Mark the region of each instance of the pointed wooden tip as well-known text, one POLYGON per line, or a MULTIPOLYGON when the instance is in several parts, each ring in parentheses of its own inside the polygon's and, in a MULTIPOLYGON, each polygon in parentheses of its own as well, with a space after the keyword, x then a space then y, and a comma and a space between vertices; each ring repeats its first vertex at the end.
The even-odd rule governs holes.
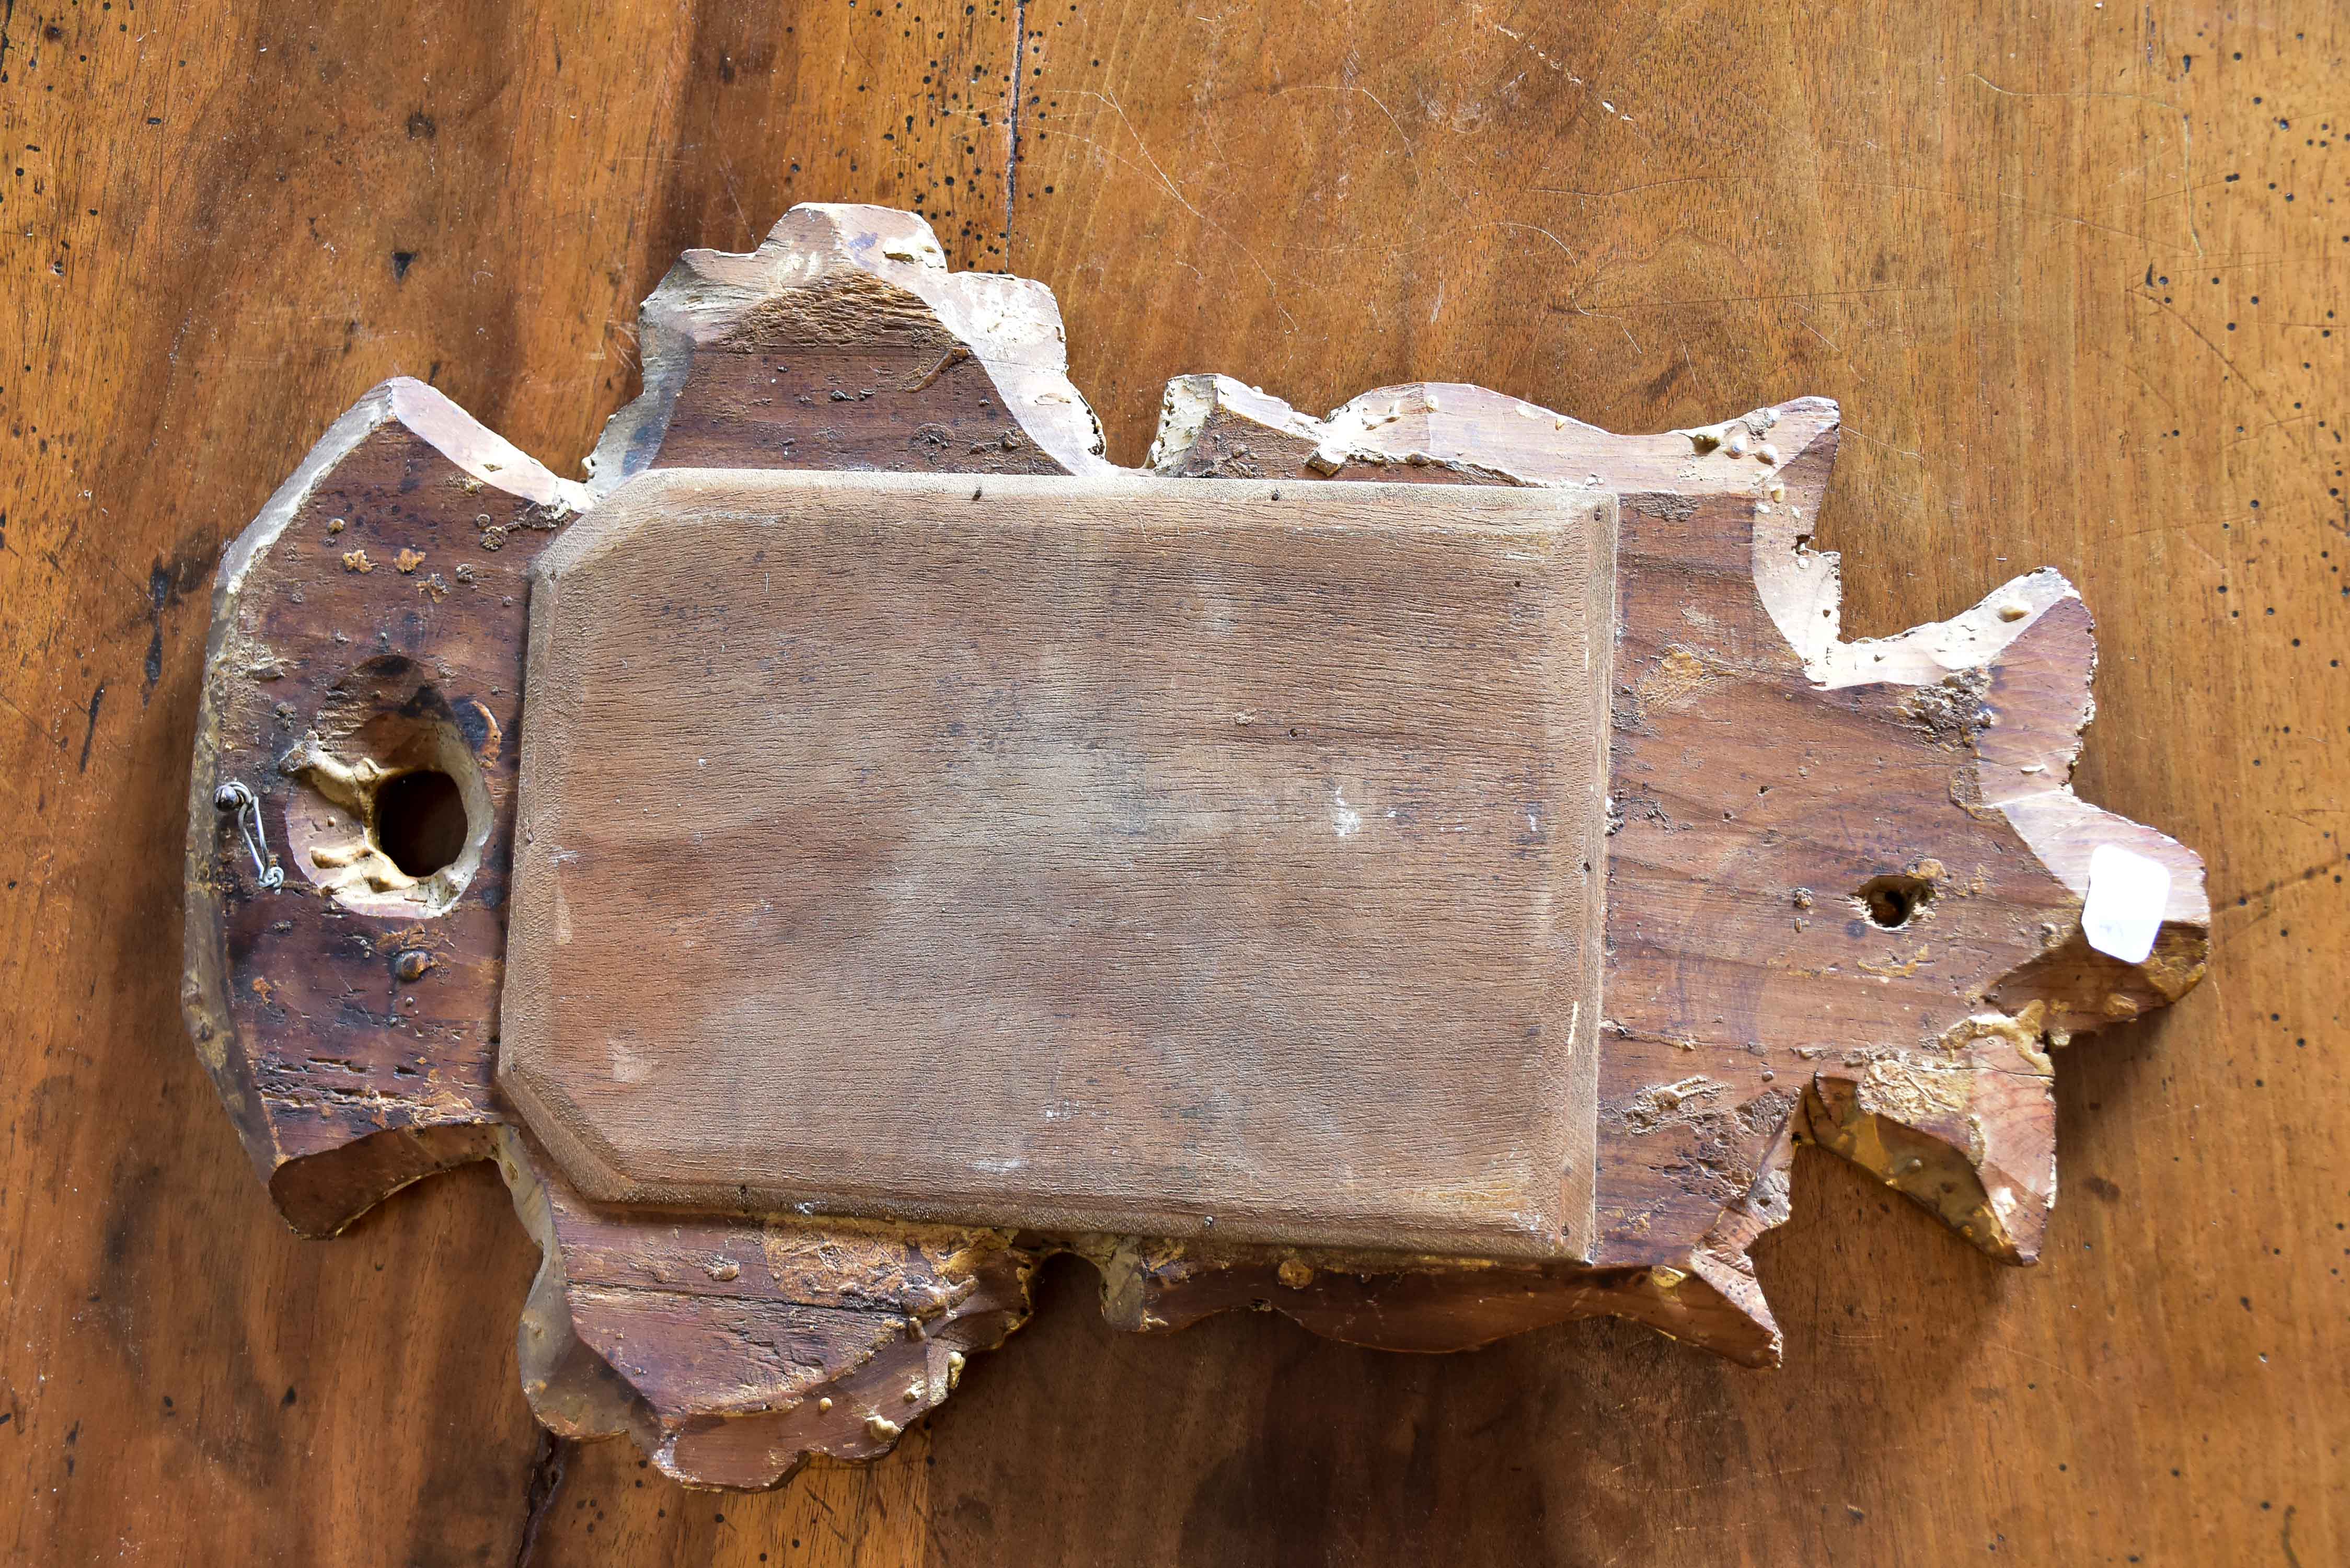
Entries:
POLYGON ((929 223, 917 213, 851 204, 801 204, 786 213, 752 253, 688 250, 640 306, 639 329, 642 392, 610 419, 588 464, 598 494, 652 465, 737 468, 863 467, 876 470, 1087 474, 1111 472, 1098 421, 1067 376, 1066 343, 1057 303, 1045 286, 1007 275, 951 271, 929 223))
POLYGON ((502 940, 497 845, 509 827, 513 763, 503 740, 518 724, 524 567, 537 546, 588 503, 584 486, 557 477, 421 381, 399 377, 373 388, 334 424, 222 556, 190 788, 182 1000, 189 1031, 257 1170, 289 1222, 305 1234, 332 1234, 400 1186, 485 1155, 494 1110, 490 1045, 502 940), (382 784, 419 769, 445 773, 459 785, 463 848, 447 867, 412 877, 383 853, 375 804, 382 784), (421 1026, 438 1032, 431 1053, 415 1049, 421 1026), (345 916, 371 917, 359 940, 345 916), (483 896, 450 912, 467 887, 483 896))

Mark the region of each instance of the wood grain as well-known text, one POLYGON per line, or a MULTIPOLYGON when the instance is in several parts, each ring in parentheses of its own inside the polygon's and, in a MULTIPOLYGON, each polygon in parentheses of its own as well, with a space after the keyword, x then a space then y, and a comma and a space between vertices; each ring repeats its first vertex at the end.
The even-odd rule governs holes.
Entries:
MULTIPOLYGON (((978 1285, 937 1322, 904 1314, 855 1267, 713 1293, 658 1282, 651 1257, 695 1236, 716 1282, 741 1280, 724 1216, 610 1209, 590 1244, 537 1145, 497 1129, 514 1115, 486 1080, 489 1009, 412 1025, 289 982, 271 959, 331 940, 298 981, 333 976, 340 943, 388 951, 402 984, 432 975, 436 929, 459 975, 486 976, 504 961, 503 877, 518 843, 535 861, 514 1004, 515 1091, 563 1164, 597 1192, 646 1193, 631 1163, 690 1174, 699 1129, 629 1146, 663 1115, 611 1110, 603 1084, 680 1070, 660 1033, 686 1004, 647 1012, 597 963, 549 976, 571 919, 559 875, 677 816, 707 764, 608 821, 609 774, 680 774, 639 719, 580 741, 587 692, 627 691, 669 731, 681 691, 746 702, 725 597, 782 570, 804 626, 784 650, 810 676, 839 631, 868 624, 858 669, 889 663, 907 617, 849 593, 879 551, 919 594, 979 596, 914 669, 961 670, 970 632, 1017 618, 994 577, 1087 588, 1091 574, 1039 572, 1087 482, 1047 481, 1032 522, 943 576, 904 542, 985 499, 986 486, 867 479, 868 503, 930 494, 930 506, 842 555, 825 524, 806 537, 815 574, 762 546, 806 482, 769 474, 778 462, 931 467, 968 460, 909 411, 965 405, 1014 427, 966 451, 985 470, 1003 453, 1063 450, 1082 467, 1091 414, 1060 374, 1058 309, 1034 286, 951 274, 921 219, 888 208, 795 208, 754 254, 691 253, 651 299, 646 390, 608 428, 598 468, 657 467, 670 441, 753 465, 735 476, 640 473, 543 557, 597 602, 579 612, 558 571, 536 574, 533 668, 560 676, 534 700, 536 771, 557 798, 546 845, 513 827, 509 686, 449 697, 509 667, 524 634, 515 595, 464 597, 444 625, 406 597, 427 550, 522 551, 593 504, 413 382, 388 381, 338 422, 229 551, 217 591, 190 808, 186 996, 192 1038, 290 1219, 356 1213, 397 1181, 492 1147, 545 1257, 520 1337, 525 1391, 544 1422, 568 1436, 632 1430, 663 1472, 693 1484, 768 1485, 812 1455, 884 1449, 1022 1310, 978 1285), (276 752, 254 695, 293 674, 300 699, 277 703, 287 841, 308 897, 265 849, 272 784, 242 776, 276 752), (831 390, 770 421, 705 389, 781 387, 811 348, 832 353, 831 390), (309 1103, 290 1089, 310 1069, 361 1074, 390 1062, 392 1080, 309 1103), (379 581, 365 549, 332 550, 356 535, 408 537, 379 581), (443 516, 452 493, 526 502, 512 515, 443 516), (640 1256, 625 1282, 601 1282, 587 1249, 640 1256), (641 552, 656 589, 643 603, 596 588, 631 580, 641 552), (606 999, 549 1027, 550 1004, 600 986, 606 999), (677 634, 647 646, 629 630, 649 607, 677 634), (836 383, 859 360, 875 383, 852 393, 836 383), (379 433, 409 462, 375 462, 379 433)), ((1144 1234, 1026 1232, 1095 1261, 1113 1322, 1167 1329, 1247 1302, 1379 1348, 1457 1349, 1571 1316, 1627 1314, 1752 1365, 1776 1365, 1781 1343, 1749 1252, 1787 1214, 1786 1163, 1801 1142, 1835 1148, 2004 1262, 2036 1258, 2054 1185, 2051 1053, 2074 1034, 2176 1000, 2204 971, 2210 915, 2199 858, 2071 792, 2095 648, 2077 596, 2054 571, 2019 577, 1963 615, 1883 639, 1842 640, 1838 559, 1808 546, 1839 435, 1834 407, 1804 400, 1662 437, 1621 437, 1473 386, 1385 388, 1319 422, 1215 377, 1170 393, 1153 461, 1222 480, 1194 493, 1221 513, 1232 469, 1273 466, 1293 487, 1365 468, 1451 488, 1454 511, 1515 505, 1477 488, 1534 484, 1627 498, 1649 522, 1615 599, 1616 640, 1637 656, 1613 683, 1608 817, 1633 851, 1608 869, 1600 1264, 1508 1268, 1211 1240, 1175 1240, 1152 1182, 1144 1234), (2080 934, 2095 860, 2118 843, 2169 869, 2152 952, 2131 963, 2091 954, 2080 934), (1872 815, 1858 857, 1808 827, 1848 794, 1872 815), (1795 778, 1743 792, 1793 738, 1795 778)), ((723 891, 774 851, 620 879, 585 902, 639 910, 599 951, 633 951, 649 881, 706 887, 716 901, 668 918, 675 932, 775 902, 723 891)), ((697 735, 728 781, 772 715, 697 735)), ((1442 549, 1415 575, 1451 588, 1461 539, 1420 527, 1385 545, 1442 549)), ((1132 592, 1078 614, 1108 628, 1171 602, 1132 592)), ((1218 528, 1185 544, 1232 567, 1255 528, 1218 528)), ((814 1140, 854 1168, 858 1153, 808 1121, 745 1166, 814 1140)), ((872 697, 810 759, 870 744, 872 697)), ((812 989, 857 992, 911 959, 884 956, 812 989)), ((722 1161, 695 1203, 748 1201, 744 1172, 722 1161)), ((736 1088, 702 1117, 741 1134, 760 1095, 736 1088)), ((972 1251, 962 1233, 907 1227, 906 1245, 944 1258, 972 1251)), ((819 770, 747 797, 766 804, 838 790, 819 770)), ((957 1180, 932 1162, 922 1211, 955 1216, 957 1180)), ((991 659, 1055 645, 1071 605, 991 659)), ((764 1217, 769 1230, 825 1234, 802 1200, 764 1217)), ((686 998, 741 992, 732 966, 679 987, 686 998)), ((874 1214, 897 1227, 914 1207, 904 1183, 874 1214)), ((1352 487, 1295 494, 1307 512, 1341 504, 1352 487)), ((1077 530, 1118 582, 1113 538, 1077 530)), ((1309 577, 1277 597, 1289 609, 1319 602, 1309 577)), ((863 1242, 845 1229, 816 1251, 850 1258, 863 1242)), ((1270 646, 1230 666, 1284 668, 1270 646)), ((733 1048, 703 1040, 704 1075, 733 1048)), ((884 1099, 919 1102, 925 1076, 884 1099)))
POLYGON ((369 393, 335 426, 224 556, 190 790, 191 819, 217 828, 189 840, 182 1000, 193 1040, 263 1180, 297 1230, 332 1235, 383 1195, 432 1170, 488 1157, 494 1101, 490 1077, 518 753, 524 664, 507 615, 526 597, 527 565, 587 495, 583 485, 557 479, 414 380, 395 380, 369 393), (457 801, 449 863, 419 878, 386 854, 380 782, 415 774, 451 780, 457 801), (252 897, 255 846, 277 859, 292 897, 252 897), (233 780, 256 794, 257 825, 219 809, 215 791, 233 780))
POLYGON ((1456 492, 1440 512, 1422 487, 1277 488, 1179 480, 792 475, 659 469, 623 485, 537 559, 499 1080, 576 1184, 600 1199, 1094 1233, 1586 1260, 1591 1253, 1614 514, 1611 499, 1535 490, 1456 492))
POLYGON ((8 1539, 28 1561, 186 1554, 190 1513, 238 1561, 600 1561, 632 1552, 681 1561, 2334 1561, 2344 1553, 2340 1018, 2327 963, 2344 939, 2337 751, 2346 734, 2337 386, 2336 16, 2303 4, 2239 21, 2197 6, 1872 15, 1834 6, 1549 11, 1400 5, 1260 19, 1137 4, 1029 13, 1016 201, 966 93, 935 126, 931 98, 1010 64, 1010 16, 942 17, 918 45, 878 13, 623 10, 598 23, 452 6, 420 28, 380 10, 11 13, 0 67, 24 113, 7 263, 21 296, 0 379, 12 450, 0 607, 9 708, 6 1006, 26 1070, 9 1088, 8 1539), (337 410, 391 372, 432 373, 469 409, 559 467, 629 390, 629 308, 686 244, 743 248, 796 196, 897 200, 920 162, 959 180, 945 237, 970 262, 1010 223, 1014 265, 1057 289, 1113 457, 1139 461, 1168 376, 1224 368, 1317 410, 1380 382, 1475 379, 1617 428, 1663 430, 1810 391, 1844 403, 1849 440, 1820 532, 1847 551, 1847 615, 1864 630, 1930 619, 2042 560, 2072 573, 2099 613, 2103 659, 2083 793, 2202 846, 2215 868, 2216 978, 2168 1015, 2071 1051, 2054 1089, 2069 1174, 2037 1274, 1992 1270, 1838 1160, 1794 1161, 1795 1219, 1760 1249, 1794 1355, 1761 1379, 1624 1328, 1571 1327, 1443 1361, 1367 1355, 1244 1316, 1159 1342, 1107 1332, 1081 1270, 1046 1279, 1043 1320, 881 1468, 817 1472, 771 1496, 711 1502, 651 1479, 623 1443, 552 1449, 528 1484, 529 1418, 478 1326, 510 1320, 531 1261, 480 1171, 406 1196, 330 1247, 295 1245, 255 1191, 175 1021, 173 907, 203 604, 213 558, 337 410), (1076 1430, 1092 1439, 1045 1475, 1034 1458, 1076 1430))

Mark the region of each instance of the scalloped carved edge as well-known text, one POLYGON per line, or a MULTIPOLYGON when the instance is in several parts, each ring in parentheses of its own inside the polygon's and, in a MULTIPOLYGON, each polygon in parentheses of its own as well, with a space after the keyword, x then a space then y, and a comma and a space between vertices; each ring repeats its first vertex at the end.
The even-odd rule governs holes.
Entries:
MULTIPOLYGON (((1793 1137, 1830 1148, 1908 1196, 1993 1258, 2018 1264, 2034 1260, 2055 1192, 2052 1048, 2079 1033, 2174 1002, 2200 980, 2208 959, 2210 911, 2201 857, 2167 836, 2079 800, 2070 783, 2093 708, 2094 640, 2084 611, 2060 646, 2021 659, 2011 650, 2079 593, 2053 568, 2019 576, 1959 615, 1880 639, 1842 640, 1840 557, 1810 547, 1838 440, 1835 405, 1811 398, 1669 435, 1618 437, 1525 401, 1471 386, 1412 384, 1365 392, 1320 421, 1226 376, 1190 376, 1169 384, 1150 465, 1161 474, 1348 478, 1431 468, 1451 482, 1603 486, 1627 493, 1746 494, 1753 499, 1752 575, 1756 596, 1818 691, 1874 685, 1983 687, 1962 725, 1975 757, 1973 809, 1997 811, 2075 899, 2072 929, 2055 934, 2042 957, 1991 986, 1985 1011, 1953 1025, 1938 1057, 1898 1050, 1867 1053, 1859 1065, 1819 1071, 1788 1125, 1793 1137), (2172 887, 2155 954, 2135 966, 2090 951, 2077 929, 2091 850, 2114 842, 2166 866, 2172 887)), ((1768 1171, 1743 1201, 1750 1213, 1786 1215, 1763 1191, 1768 1171)), ((1753 1322, 1770 1323, 1756 1292, 1753 1322)))
POLYGON ((854 342, 869 317, 899 316, 933 329, 941 355, 933 377, 957 356, 976 358, 1029 440, 1068 474, 1122 472, 1104 458, 1105 438, 1090 406, 1068 379, 1066 337, 1056 300, 1043 284, 1006 275, 951 271, 929 223, 917 214, 878 206, 816 203, 793 207, 753 253, 687 250, 639 309, 639 336, 643 390, 610 420, 587 462, 593 491, 603 494, 654 461, 699 352, 736 343, 767 325, 786 296, 799 334, 854 342))
POLYGON ((494 1158, 544 1258, 518 1330, 524 1384, 541 1421, 568 1438, 632 1433, 667 1474, 702 1487, 775 1485, 813 1453, 870 1459, 953 1388, 965 1355, 998 1344, 1024 1320, 1033 1269, 1050 1250, 1076 1251, 1099 1269, 1107 1321, 1133 1330, 1169 1330, 1235 1306, 1269 1306, 1330 1337, 1399 1349, 1457 1349, 1572 1317, 1624 1315, 1750 1366, 1776 1364, 1782 1344, 1748 1256, 1753 1240, 1788 1217, 1788 1168, 1802 1142, 1834 1149, 1918 1201, 1991 1256, 2018 1263, 2034 1257, 2054 1189, 2050 1050, 2076 1033, 2174 1001, 2202 975, 2210 918, 2199 858, 2164 836, 2077 800, 2070 787, 2095 661, 2085 617, 2051 616, 2079 596, 2054 571, 2020 576, 1962 614, 1884 639, 1840 639, 1838 559, 1809 544, 1837 442, 1838 411, 1826 399, 1802 399, 1708 427, 1624 437, 1481 387, 1424 383, 1367 391, 1320 421, 1225 376, 1185 376, 1169 383, 1148 471, 1180 476, 1422 479, 1606 489, 1673 506, 1717 494, 1752 502, 1754 591, 1815 691, 1891 684, 1972 693, 1963 729, 1975 758, 1972 811, 2002 817, 2078 901, 2092 845, 2120 840, 2171 867, 2174 889, 2159 946, 2145 965, 2121 965, 2057 930, 2038 959, 2003 977, 1934 1051, 1858 1052, 1799 1085, 1750 1165, 1751 1179, 1683 1257, 1632 1267, 1578 1269, 1166 1243, 1134 1238, 995 1238, 979 1249, 924 1227, 893 1227, 885 1245, 909 1256, 988 1259, 961 1299, 929 1314, 844 1279, 764 1299, 784 1311, 828 1312, 853 1296, 874 1322, 787 1368, 739 1309, 740 1254, 785 1227, 842 1245, 851 1227, 758 1216, 657 1216, 690 1260, 653 1284, 587 1276, 597 1225, 650 1235, 654 1216, 593 1214, 501 1107, 442 1127, 396 1127, 297 1161, 284 1160, 221 1038, 208 711, 238 585, 317 484, 365 434, 395 418, 486 484, 579 511, 656 457, 697 360, 784 308, 806 330, 854 344, 864 312, 886 315, 939 353, 932 379, 962 356, 976 361, 1032 445, 1065 472, 1107 472, 1098 423, 1070 381, 1057 306, 1043 285, 993 275, 954 274, 920 216, 875 207, 802 206, 749 255, 689 251, 643 307, 644 391, 609 421, 582 483, 558 479, 417 382, 387 382, 338 421, 224 559, 190 810, 189 1025, 265 1180, 297 1229, 329 1231, 405 1182, 469 1158, 494 1158), (681 1365, 631 1358, 629 1324, 643 1320, 701 1346, 681 1365), (2028 662, 2017 645, 2043 623, 2078 640, 2028 662), (750 1369, 712 1379, 708 1366, 731 1355, 750 1369))
POLYGON ((516 1334, 524 1390, 541 1423, 558 1436, 582 1440, 629 1433, 662 1472, 691 1486, 758 1489, 780 1483, 815 1455, 859 1461, 888 1453, 906 1428, 941 1403, 959 1383, 969 1355, 994 1347, 1026 1321, 1036 1255, 1001 1232, 876 1223, 810 1222, 789 1216, 664 1215, 660 1240, 646 1247, 641 1213, 601 1210, 573 1189, 523 1128, 500 1128, 494 1151, 522 1222, 543 1253, 516 1334))

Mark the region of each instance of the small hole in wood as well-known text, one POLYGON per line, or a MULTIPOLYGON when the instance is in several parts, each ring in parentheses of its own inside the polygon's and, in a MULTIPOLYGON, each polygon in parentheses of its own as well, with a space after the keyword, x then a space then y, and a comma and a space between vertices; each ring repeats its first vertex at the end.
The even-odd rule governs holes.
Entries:
POLYGON ((436 770, 418 770, 400 774, 380 785, 375 802, 375 827, 379 846, 402 873, 421 879, 454 863, 464 850, 470 825, 459 784, 448 774, 436 770))
POLYGON ((1872 923, 1884 929, 1898 929, 1907 925, 1931 895, 1931 885, 1918 877, 1906 875, 1880 876, 1864 884, 1856 893, 1872 923))

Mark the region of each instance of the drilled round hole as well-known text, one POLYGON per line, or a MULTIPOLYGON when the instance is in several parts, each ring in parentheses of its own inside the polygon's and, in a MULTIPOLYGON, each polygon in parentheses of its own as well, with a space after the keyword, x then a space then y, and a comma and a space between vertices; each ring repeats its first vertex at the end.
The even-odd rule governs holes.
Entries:
POLYGON ((1931 895, 1931 885, 1918 877, 1903 875, 1877 877, 1862 886, 1855 894, 1864 907, 1871 922, 1881 929, 1898 929, 1907 924, 1931 895))
POLYGON ((439 770, 421 770, 402 774, 382 784, 375 801, 375 826, 378 846, 405 875, 421 879, 454 863, 464 850, 469 824, 462 794, 454 779, 439 770))

